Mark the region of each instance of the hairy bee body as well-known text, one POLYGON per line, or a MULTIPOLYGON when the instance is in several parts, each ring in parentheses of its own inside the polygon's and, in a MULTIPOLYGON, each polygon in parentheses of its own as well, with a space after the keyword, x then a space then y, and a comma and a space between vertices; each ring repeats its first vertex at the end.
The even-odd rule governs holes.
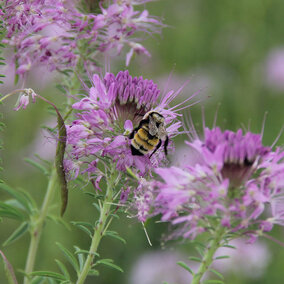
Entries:
POLYGON ((151 111, 146 113, 143 118, 140 122, 138 127, 134 129, 129 138, 131 139, 131 147, 132 155, 137 155, 142 156, 147 154, 152 151, 150 157, 158 150, 161 145, 164 139, 164 150, 167 155, 167 150, 168 138, 167 133, 165 129, 164 122, 164 117, 158 112, 151 111))

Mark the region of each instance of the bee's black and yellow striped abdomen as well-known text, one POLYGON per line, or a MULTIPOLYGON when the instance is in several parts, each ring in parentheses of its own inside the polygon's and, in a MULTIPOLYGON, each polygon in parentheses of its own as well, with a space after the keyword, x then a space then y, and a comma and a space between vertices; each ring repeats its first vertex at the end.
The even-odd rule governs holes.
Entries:
POLYGON ((151 112, 146 113, 143 118, 140 122, 138 127, 133 130, 129 137, 131 140, 131 149, 132 155, 137 155, 142 156, 152 152, 150 157, 158 150, 164 140, 164 146, 165 154, 167 154, 167 150, 168 138, 165 128, 164 123, 164 118, 160 113, 153 111, 149 111, 151 112))
POLYGON ((145 125, 136 132, 131 142, 131 146, 132 154, 135 155, 144 155, 151 151, 156 147, 159 142, 159 138, 150 135, 147 130, 147 126, 145 125))

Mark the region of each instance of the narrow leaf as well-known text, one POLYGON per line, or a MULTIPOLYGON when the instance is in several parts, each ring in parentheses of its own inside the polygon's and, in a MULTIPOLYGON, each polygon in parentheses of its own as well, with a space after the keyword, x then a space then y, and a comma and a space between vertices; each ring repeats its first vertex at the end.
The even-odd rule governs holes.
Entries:
POLYGON ((196 262, 200 262, 203 260, 197 257, 190 257, 188 259, 196 262))
POLYGON ((125 244, 126 244, 126 240, 121 237, 114 231, 106 231, 105 234, 105 236, 109 236, 118 240, 119 240, 125 244))
POLYGON ((78 273, 79 271, 79 266, 77 261, 73 254, 62 245, 60 243, 56 243, 57 245, 63 253, 64 254, 66 258, 73 267, 76 272, 78 273))
POLYGON ((93 232, 92 234, 91 230, 93 231, 92 227, 90 231, 88 227, 89 223, 84 224, 86 223, 84 222, 70 222, 73 224, 83 231, 91 238, 92 238, 93 232))
POLYGON ((123 270, 117 265, 113 264, 113 261, 110 259, 101 259, 103 260, 99 260, 96 262, 96 266, 98 264, 102 264, 108 266, 117 270, 121 272, 123 272, 123 270))
POLYGON ((221 273, 216 270, 211 268, 211 269, 208 270, 210 271, 220 278, 220 279, 224 279, 224 277, 221 273))
POLYGON ((22 221, 23 220, 25 219, 25 216, 21 210, 17 209, 17 208, 10 205, 11 204, 7 204, 4 202, 0 202, 0 215, 1 217, 5 217, 22 221))
POLYGON ((12 266, 2 251, 0 249, 0 253, 3 259, 4 263, 5 270, 8 281, 9 284, 18 284, 14 271, 12 266))
POLYGON ((224 282, 220 280, 206 280, 202 282, 205 284, 224 284, 224 282))
POLYGON ((236 249, 236 247, 231 245, 223 245, 223 247, 232 248, 232 249, 236 249))
POLYGON ((201 247, 197 246, 195 248, 197 252, 198 252, 201 257, 205 256, 204 255, 204 251, 201 247))
POLYGON ((97 270, 91 269, 88 273, 88 275, 93 276, 99 276, 99 271, 97 270))
POLYGON ((215 258, 215 260, 222 259, 226 259, 231 257, 229 256, 219 256, 215 258))
POLYGON ((61 274, 49 271, 36 271, 31 273, 30 272, 29 276, 41 276, 48 277, 58 280, 66 280, 66 278, 62 275, 61 274))
POLYGON ((30 282, 30 284, 42 284, 44 280, 45 282, 45 279, 46 278, 37 276, 33 278, 30 282))
POLYGON ((43 172, 43 174, 47 176, 49 175, 49 171, 43 166, 37 162, 31 159, 27 158, 25 158, 24 161, 38 169, 43 172))
POLYGON ((21 224, 10 236, 3 244, 3 246, 6 246, 11 244, 20 238, 28 231, 29 227, 29 226, 28 222, 25 222, 21 224))
MULTIPOLYGON (((47 280, 48 284, 57 284, 57 281, 53 278, 48 277, 47 280)), ((61 282, 61 281, 60 280, 60 282, 61 282)), ((65 281, 64 280, 64 282, 65 282, 65 281)))
POLYGON ((59 268, 65 277, 66 279, 70 280, 70 276, 67 269, 64 264, 60 261, 56 259, 55 260, 55 261, 59 267, 59 268))
POLYGON ((182 261, 178 261, 180 262, 177 262, 177 264, 189 272, 193 275, 194 273, 188 265, 182 261))
POLYGON ((23 195, 22 196, 21 192, 15 190, 7 185, 7 184, 0 182, 0 190, 2 190, 6 192, 12 196, 17 200, 26 208, 29 210, 29 205, 27 201, 23 195))
POLYGON ((76 250, 75 254, 89 254, 99 257, 101 256, 97 253, 95 252, 93 253, 91 253, 87 250, 80 249, 76 250))

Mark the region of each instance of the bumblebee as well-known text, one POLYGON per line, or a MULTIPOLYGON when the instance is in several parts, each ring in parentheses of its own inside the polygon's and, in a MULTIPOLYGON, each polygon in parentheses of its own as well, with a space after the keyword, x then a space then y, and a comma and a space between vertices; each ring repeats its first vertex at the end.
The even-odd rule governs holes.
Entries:
POLYGON ((133 130, 129 137, 131 140, 131 149, 132 155, 137 155, 142 156, 148 154, 150 151, 155 150, 151 153, 150 157, 159 149, 162 144, 162 141, 164 141, 164 151, 167 156, 167 148, 169 140, 165 127, 164 123, 165 119, 161 114, 155 111, 149 111, 144 115, 143 119, 139 123, 138 127, 133 130))

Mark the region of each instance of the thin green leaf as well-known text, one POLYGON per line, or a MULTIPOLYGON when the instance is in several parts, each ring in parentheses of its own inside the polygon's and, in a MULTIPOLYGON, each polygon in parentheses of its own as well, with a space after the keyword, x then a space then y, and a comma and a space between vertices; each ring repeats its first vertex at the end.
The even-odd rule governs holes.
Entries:
POLYGON ((178 261, 177 264, 189 272, 193 275, 194 273, 188 265, 182 261, 178 261))
POLYGON ((224 259, 230 258, 230 256, 219 256, 215 258, 215 260, 224 259))
MULTIPOLYGON (((57 281, 53 278, 48 277, 47 280, 48 284, 57 284, 57 281)), ((64 280, 64 282, 65 282, 65 281, 64 280)))
POLYGON ((0 255, 1 255, 4 262, 4 266, 6 274, 8 281, 9 284, 18 284, 14 271, 12 266, 2 251, 0 249, 0 255))
POLYGON ((24 161, 38 169, 42 172, 43 172, 44 175, 49 176, 49 172, 44 166, 33 160, 28 158, 25 158, 24 161))
POLYGON ((26 199, 26 198, 21 192, 17 191, 6 184, 1 182, 0 183, 0 190, 2 190, 6 192, 12 196, 22 204, 26 209, 30 210, 30 207, 26 199))
POLYGON ((198 257, 188 257, 188 259, 196 262, 203 262, 201 261, 203 260, 198 257))
POLYGON ((30 283, 31 284, 42 284, 43 282, 44 280, 45 282, 45 277, 41 277, 37 276, 38 277, 33 278, 30 283))
POLYGON ((236 249, 236 247, 231 245, 223 245, 223 247, 234 249, 236 249))
POLYGON ((42 276, 47 277, 58 280, 68 280, 61 274, 49 271, 36 271, 31 273, 30 272, 29 276, 42 276))
POLYGON ((57 83, 56 87, 58 90, 64 94, 66 93, 66 87, 65 89, 62 85, 58 84, 57 83))
POLYGON ((1 217, 5 217, 22 221, 26 219, 26 217, 22 211, 10 205, 5 203, 6 202, 0 202, 0 215, 1 217))
POLYGON ((72 221, 71 223, 76 226, 81 225, 86 227, 90 230, 94 229, 93 228, 93 225, 92 224, 88 222, 78 221, 72 221))
POLYGON ((101 259, 103 260, 98 260, 95 265, 100 264, 102 264, 108 266, 117 270, 121 272, 123 272, 123 271, 119 266, 114 264, 113 261, 114 260, 108 259, 101 259))
POLYGON ((98 212, 100 212, 100 208, 98 204, 96 203, 92 203, 92 205, 96 208, 98 212))
POLYGON ((207 280, 203 281, 203 284, 224 284, 224 282, 220 280, 207 280))
POLYGON ((222 279, 223 281, 224 277, 221 273, 214 269, 210 268, 209 271, 210 271, 220 278, 221 279, 222 279))
POLYGON ((77 261, 73 254, 62 245, 60 243, 56 243, 57 245, 63 253, 68 261, 72 266, 77 273, 79 272, 79 266, 77 261))
POLYGON ((70 222, 74 225, 83 231, 84 231, 91 239, 93 235, 92 231, 93 233, 93 229, 91 225, 91 231, 89 228, 91 224, 86 222, 70 222))
POLYGON ((28 231, 29 227, 29 226, 28 222, 24 222, 13 232, 3 244, 3 246, 6 246, 11 244, 20 238, 28 231))
POLYGON ((201 247, 197 246, 195 248, 197 252, 198 252, 201 257, 205 256, 204 255, 204 251, 201 247))
POLYGON ((119 240, 125 244, 126 244, 126 240, 119 236, 117 232, 113 231, 106 231, 105 234, 105 236, 109 236, 118 240, 119 240))
MULTIPOLYGON (((82 271, 85 261, 85 257, 83 253, 77 253, 78 260, 80 269, 80 271, 82 271)), ((78 251, 80 251, 80 248, 75 246, 76 253, 78 251)))
POLYGON ((99 253, 93 252, 95 253, 91 253, 87 250, 79 249, 75 251, 75 254, 90 254, 95 256, 100 257, 99 253))
POLYGON ((10 200, 6 200, 4 203, 14 208, 21 210, 26 211, 26 209, 18 200, 14 199, 9 199, 10 200))
POLYGON ((67 269, 64 264, 60 261, 56 259, 55 260, 55 261, 57 264, 60 270, 65 277, 66 279, 70 280, 70 276, 67 269))
POLYGON ((48 217, 51 220, 57 224, 63 225, 66 229, 70 231, 71 229, 70 224, 67 222, 63 220, 64 219, 60 217, 52 214, 48 214, 47 218, 48 217))
POLYGON ((93 276, 99 276, 99 271, 94 269, 90 269, 92 270, 89 270, 88 275, 93 276))

